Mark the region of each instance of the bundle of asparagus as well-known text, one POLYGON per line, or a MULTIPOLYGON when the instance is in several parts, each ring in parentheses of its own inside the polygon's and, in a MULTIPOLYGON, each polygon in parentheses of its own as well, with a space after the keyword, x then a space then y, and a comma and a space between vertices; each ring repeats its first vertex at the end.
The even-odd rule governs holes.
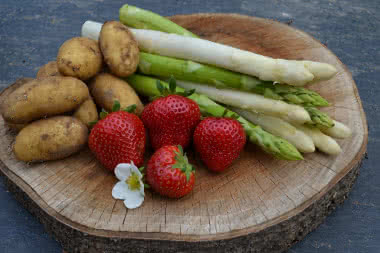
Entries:
MULTIPOLYGON (((120 10, 120 21, 129 26, 138 43, 141 50, 138 70, 142 74, 135 74, 127 78, 128 83, 132 85, 138 93, 147 96, 154 96, 158 94, 156 86, 156 81, 173 77, 177 79, 177 84, 184 89, 177 87, 177 91, 195 89, 196 93, 189 97, 199 105, 201 112, 216 116, 236 117, 244 128, 250 141, 258 145, 265 151, 281 159, 292 160, 301 160, 302 156, 299 151, 305 153, 314 152, 316 148, 328 154, 337 155, 341 150, 334 138, 345 138, 350 136, 351 132, 349 128, 343 124, 334 120, 317 108, 330 105, 327 101, 317 93, 302 87, 306 84, 328 79, 335 75, 336 69, 329 64, 316 62, 275 59, 198 38, 196 35, 158 14, 129 5, 124 5, 120 10), (159 79, 152 78, 144 75, 154 76, 159 79), (225 104, 228 108, 217 103, 225 104)), ((102 24, 87 20, 82 27, 82 36, 98 39, 102 24)), ((169 85, 161 81, 164 86, 169 85)))

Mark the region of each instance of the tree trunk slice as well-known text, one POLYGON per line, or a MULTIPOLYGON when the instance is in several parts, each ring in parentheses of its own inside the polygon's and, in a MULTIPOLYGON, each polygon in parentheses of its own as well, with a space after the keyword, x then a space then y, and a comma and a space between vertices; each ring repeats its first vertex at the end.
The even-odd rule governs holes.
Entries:
POLYGON ((0 119, 0 149, 1 171, 10 190, 20 202, 44 224, 47 231, 53 235, 68 252, 180 252, 210 251, 227 252, 281 252, 288 248, 322 223, 327 215, 346 198, 357 176, 361 162, 366 150, 368 133, 366 120, 355 84, 350 73, 337 57, 322 44, 305 33, 283 24, 269 20, 232 14, 197 14, 171 17, 174 21, 204 38, 277 58, 314 60, 333 64, 339 71, 335 78, 310 87, 319 92, 334 105, 325 110, 334 118, 348 125, 354 131, 351 138, 338 141, 344 151, 338 157, 328 156, 318 152, 306 155, 304 161, 292 162, 277 160, 266 154, 250 143, 229 171, 219 174, 209 173, 190 151, 190 157, 198 169, 195 190, 188 196, 178 200, 165 199, 148 191, 143 206, 133 210, 127 210, 121 201, 115 201, 110 194, 116 179, 99 165, 88 149, 67 159, 30 165, 17 161, 11 151, 14 136, 0 119))

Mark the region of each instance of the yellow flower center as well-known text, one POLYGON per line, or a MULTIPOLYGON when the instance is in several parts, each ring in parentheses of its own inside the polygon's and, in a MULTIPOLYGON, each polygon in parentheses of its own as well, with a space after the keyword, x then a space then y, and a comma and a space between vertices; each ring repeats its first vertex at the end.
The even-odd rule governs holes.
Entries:
POLYGON ((127 184, 132 191, 137 190, 141 189, 140 188, 140 181, 138 175, 134 172, 132 172, 128 179, 126 181, 127 184))

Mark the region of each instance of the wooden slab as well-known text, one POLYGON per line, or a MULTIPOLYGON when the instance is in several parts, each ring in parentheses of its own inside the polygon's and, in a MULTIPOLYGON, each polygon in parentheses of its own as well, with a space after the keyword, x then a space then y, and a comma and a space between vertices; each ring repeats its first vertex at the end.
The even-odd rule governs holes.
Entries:
POLYGON ((304 161, 290 162, 277 160, 265 154, 253 145, 248 145, 238 161, 227 172, 220 174, 210 174, 190 152, 190 156, 198 169, 195 188, 192 194, 179 200, 170 200, 148 192, 143 206, 134 210, 126 210, 121 201, 112 200, 111 190, 117 179, 100 166, 88 150, 64 160, 31 165, 16 161, 11 151, 14 136, 0 119, 0 150, 1 170, 11 191, 45 226, 68 252, 114 252, 118 251, 139 252, 194 252, 198 251, 239 252, 282 252, 317 227, 332 210, 346 198, 357 175, 367 144, 367 124, 355 84, 348 70, 330 50, 307 34, 286 25, 263 19, 231 14, 197 14, 171 17, 174 21, 207 39, 278 58, 315 60, 332 64, 337 67, 339 72, 333 79, 311 87, 319 92, 335 106, 325 109, 333 117, 349 126, 353 131, 353 138, 338 141, 343 150, 341 155, 333 157, 317 153, 306 155, 304 161))

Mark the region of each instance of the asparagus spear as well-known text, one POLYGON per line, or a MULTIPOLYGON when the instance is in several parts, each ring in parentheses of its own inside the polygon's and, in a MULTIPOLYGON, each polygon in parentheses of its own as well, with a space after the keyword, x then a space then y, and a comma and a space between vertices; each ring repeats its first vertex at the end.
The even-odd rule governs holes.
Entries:
POLYGON ((311 137, 314 143, 315 147, 316 147, 321 151, 327 154, 332 155, 337 155, 342 151, 339 145, 334 139, 327 135, 321 132, 318 128, 314 128, 306 126, 299 125, 295 125, 295 127, 302 131, 306 134, 311 137))
POLYGON ((329 115, 319 110, 313 106, 307 105, 304 108, 309 114, 312 121, 311 123, 308 123, 309 125, 314 126, 322 130, 322 129, 326 129, 330 128, 334 126, 334 122, 329 116, 329 115))
POLYGON ((309 153, 315 151, 315 146, 312 139, 307 135, 293 126, 289 123, 279 118, 261 114, 248 111, 236 108, 231 108, 231 110, 235 112, 244 117, 251 122, 260 126, 265 130, 288 141, 296 147, 300 151, 304 153, 309 153))
POLYGON ((316 106, 327 106, 330 104, 316 92, 300 87, 296 87, 264 81, 258 79, 250 76, 216 67, 185 60, 156 55, 143 52, 141 52, 140 56, 139 71, 144 74, 165 77, 174 76, 176 79, 198 83, 210 84, 219 88, 231 88, 256 93, 272 99, 281 100, 294 104, 306 104, 316 106))
MULTIPOLYGON (((202 113, 218 117, 224 115, 228 117, 237 117, 237 119, 242 125, 250 141, 258 145, 265 151, 273 155, 278 158, 288 160, 303 160, 302 156, 294 146, 285 140, 275 136, 263 130, 262 128, 251 123, 242 117, 209 99, 207 96, 194 93, 189 98, 195 101, 199 106, 202 113)), ((135 74, 126 78, 126 80, 139 94, 150 97, 156 96, 160 94, 156 86, 157 79, 141 75, 135 74)), ((177 87, 176 92, 184 92, 184 89, 177 87)), ((167 88, 168 84, 164 82, 160 83, 167 88)))
POLYGON ((270 99, 264 97, 260 95, 249 93, 228 89, 219 89, 210 86, 187 82, 177 80, 178 85, 187 90, 195 89, 199 93, 206 95, 212 99, 218 102, 232 106, 255 112, 263 113, 275 116, 285 115, 287 117, 291 120, 300 124, 303 124, 310 121, 309 115, 303 107, 286 103, 282 101, 270 99))
POLYGON ((136 7, 131 5, 125 4, 120 8, 119 13, 119 18, 122 23, 128 26, 139 29, 146 29, 162 31, 164 32, 177 34, 190 37, 197 37, 196 35, 178 25, 166 18, 150 11, 136 7))
MULTIPOLYGON (((256 76, 261 80, 272 81, 298 86, 302 86, 310 82, 317 80, 327 80, 337 73, 336 67, 326 63, 280 59, 276 59, 225 45, 202 39, 161 32, 152 30, 136 29, 130 29, 138 43, 141 50, 147 52, 154 52, 160 55, 186 59, 213 65, 231 70, 249 75, 256 76)), ((82 27, 82 36, 97 39, 96 34, 100 32, 102 24, 91 21, 86 21, 82 27)))
POLYGON ((335 138, 342 139, 350 137, 352 133, 351 129, 342 123, 337 121, 333 120, 334 126, 330 128, 325 129, 321 129, 322 132, 330 136, 335 138))

